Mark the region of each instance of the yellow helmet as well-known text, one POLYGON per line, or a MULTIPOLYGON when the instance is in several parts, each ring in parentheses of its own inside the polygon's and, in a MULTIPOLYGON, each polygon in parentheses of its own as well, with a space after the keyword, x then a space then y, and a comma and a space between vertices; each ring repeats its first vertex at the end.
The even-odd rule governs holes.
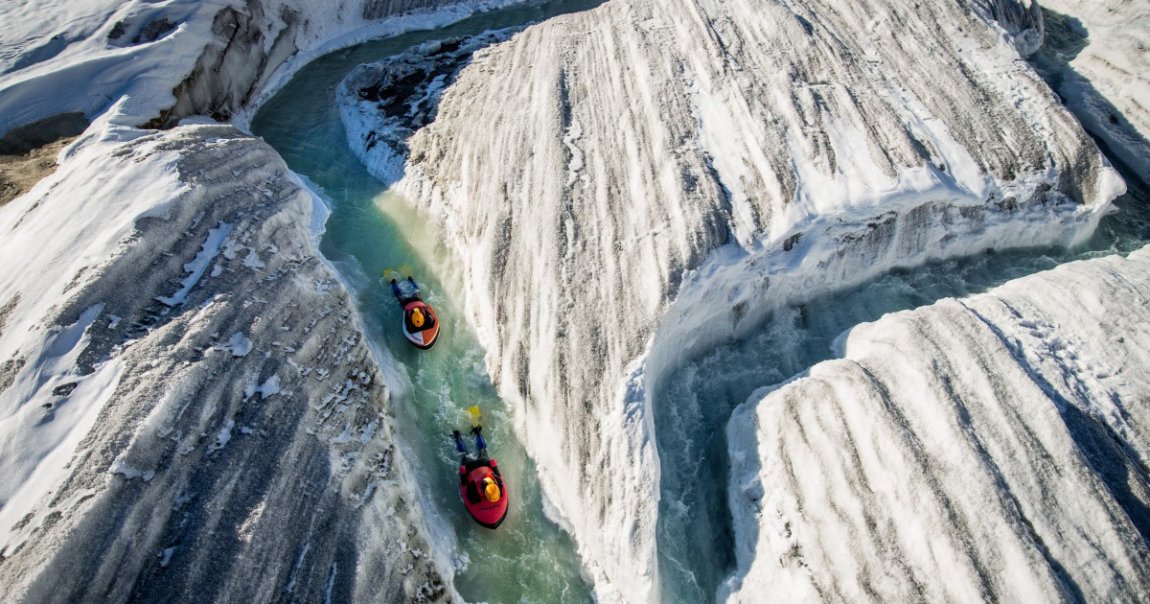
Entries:
POLYGON ((484 492, 488 501, 494 503, 500 500, 500 489, 489 476, 483 479, 484 487, 484 492))
POLYGON ((414 326, 418 328, 423 326, 424 322, 424 316, 420 309, 421 308, 416 307, 412 312, 411 321, 414 326))

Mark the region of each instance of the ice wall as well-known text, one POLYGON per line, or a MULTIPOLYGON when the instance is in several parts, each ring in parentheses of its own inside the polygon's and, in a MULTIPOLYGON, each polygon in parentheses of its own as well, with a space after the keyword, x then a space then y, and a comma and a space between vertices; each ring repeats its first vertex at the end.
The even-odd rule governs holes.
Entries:
POLYGON ((889 600, 1142 601, 1150 594, 1150 478, 1145 469, 1150 450, 1150 414, 1146 394, 1150 389, 1150 247, 1123 258, 1116 256, 1069 264, 1009 283, 986 294, 890 315, 855 328, 844 338, 842 359, 818 364, 805 375, 751 399, 735 412, 728 429, 732 468, 730 502, 736 525, 738 572, 728 585, 734 602, 759 602, 765 592, 780 600, 889 600))
POLYGON ((354 0, 347 2, 288 0, 228 0, 221 2, 167 2, 99 0, 76 2, 33 0, 0 4, 0 137, 11 129, 62 113, 79 112, 92 119, 126 95, 121 113, 132 125, 170 126, 189 115, 208 115, 224 121, 265 97, 276 81, 321 51, 391 32, 446 23, 476 10, 513 3, 513 0, 354 0))
POLYGON ((121 127, 108 115, 62 155, 59 170, 0 212, 0 447, 0 600, 29 602, 94 601, 438 601, 452 595, 394 432, 387 385, 361 330, 352 300, 315 247, 327 212, 267 145, 228 126, 184 126, 160 134, 121 127))
MULTIPOLYGON (((613 0, 596 9, 549 20, 481 52, 445 93, 435 122, 413 135, 402 190, 442 228, 453 248, 471 316, 487 349, 489 370, 514 408, 522 437, 540 469, 545 490, 570 526, 602 600, 650 601, 658 597, 654 530, 660 470, 650 420, 650 397, 662 374, 702 348, 727 340, 758 324, 775 304, 861 281, 893 266, 1002 246, 1070 243, 1087 234, 1122 184, 1077 123, 1022 60, 1005 30, 984 20, 996 3, 672 1, 613 0)), ((366 132, 348 133, 360 145, 366 132)))

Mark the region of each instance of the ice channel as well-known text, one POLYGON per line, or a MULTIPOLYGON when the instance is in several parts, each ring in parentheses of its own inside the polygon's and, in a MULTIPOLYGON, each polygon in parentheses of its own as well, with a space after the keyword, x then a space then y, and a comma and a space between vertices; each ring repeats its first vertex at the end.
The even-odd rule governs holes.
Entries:
MULTIPOLYGON (((395 396, 403 436, 419 467, 414 470, 447 529, 445 537, 457 553, 455 585, 465 600, 558 602, 590 600, 590 588, 579 575, 579 562, 569 537, 547 518, 532 464, 514 438, 506 410, 486 377, 482 353, 468 326, 458 319, 460 305, 446 294, 444 266, 431 260, 440 249, 435 234, 424 231, 402 200, 394 199, 351 154, 334 99, 335 87, 349 70, 427 41, 516 25, 595 5, 595 1, 510 9, 478 16, 445 29, 401 35, 329 54, 307 66, 257 114, 251 128, 279 150, 291 167, 322 189, 334 207, 321 248, 355 290, 371 336, 403 365, 398 379, 411 387, 395 396), (476 402, 486 410, 494 453, 512 477, 516 497, 508 523, 495 534, 473 526, 458 507, 447 431, 462 423, 461 409, 476 402), (410 350, 393 328, 399 314, 377 278, 383 267, 409 266, 421 278, 444 317, 449 336, 427 355, 410 350)), ((950 296, 967 295, 1067 261, 1112 253, 1126 253, 1150 241, 1150 192, 1127 170, 1128 193, 1114 204, 1121 210, 1103 220, 1095 237, 1077 250, 1045 249, 991 253, 887 274, 857 288, 780 309, 749 337, 712 350, 677 367, 653 395, 658 449, 663 467, 658 528, 660 592, 666 602, 712 602, 723 580, 734 569, 733 543, 726 495, 728 467, 724 429, 732 410, 761 386, 777 383, 833 355, 833 338, 856 324, 950 296)))
POLYGON ((310 63, 261 108, 252 123, 252 130, 279 151, 293 170, 307 178, 328 200, 332 210, 320 248, 355 292, 370 339, 398 362, 394 382, 410 385, 405 391, 392 393, 401 436, 417 466, 413 471, 437 517, 428 522, 442 527, 440 538, 454 553, 455 587, 465 600, 496 602, 590 602, 590 588, 580 574, 579 560, 569 536, 547 517, 533 465, 514 436, 505 408, 486 376, 482 350, 460 314, 460 305, 448 295, 434 258, 437 251, 434 234, 419 228, 419 219, 404 212, 406 204, 389 193, 350 152, 333 94, 338 83, 353 67, 392 55, 429 40, 466 35, 538 21, 556 14, 589 8, 598 3, 582 0, 512 8, 479 15, 446 28, 400 35, 333 52, 310 63), (464 409, 472 404, 482 407, 490 449, 509 478, 512 497, 508 520, 495 532, 480 528, 467 517, 457 498, 455 470, 457 459, 448 436, 452 428, 466 428, 464 409), (397 330, 400 312, 378 278, 384 269, 402 267, 415 274, 442 318, 446 336, 429 352, 414 351, 397 330))

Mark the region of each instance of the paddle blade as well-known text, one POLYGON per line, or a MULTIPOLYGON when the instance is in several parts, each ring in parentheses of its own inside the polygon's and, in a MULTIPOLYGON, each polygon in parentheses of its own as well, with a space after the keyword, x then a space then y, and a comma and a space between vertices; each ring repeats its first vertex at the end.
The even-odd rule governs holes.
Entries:
POLYGON ((479 426, 481 417, 480 410, 478 406, 472 406, 467 409, 468 415, 470 416, 471 422, 473 426, 479 426))

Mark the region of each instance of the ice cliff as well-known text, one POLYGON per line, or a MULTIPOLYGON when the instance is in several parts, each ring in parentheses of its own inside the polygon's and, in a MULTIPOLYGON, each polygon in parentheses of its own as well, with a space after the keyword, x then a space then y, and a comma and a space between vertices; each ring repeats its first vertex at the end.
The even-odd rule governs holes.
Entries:
POLYGON ((893 600, 1142 601, 1150 595, 1150 479, 1147 475, 1150 377, 1150 247, 1123 258, 1116 256, 1067 264, 968 299, 948 299, 925 308, 895 314, 851 330, 842 343, 842 359, 819 364, 804 375, 747 402, 733 416, 728 429, 732 468, 730 501, 737 528, 739 571, 730 585, 735 602, 757 602, 765 592, 782 600, 893 600))
MULTIPOLYGON (((652 398, 664 373, 698 351, 746 333, 778 305, 862 281, 892 267, 1002 246, 1068 244, 1085 237, 1123 185, 1076 122, 1019 54, 1035 12, 1029 3, 1004 12, 1009 3, 789 2, 613 0, 591 11, 549 20, 477 53, 440 100, 435 121, 413 135, 401 190, 443 230, 454 249, 469 310, 487 349, 489 369, 512 405, 547 492, 577 539, 581 553, 603 600, 647 601, 659 597, 654 532, 660 468, 651 422, 652 398), (1013 14, 1005 27, 991 19, 1013 14)), ((349 128, 350 144, 364 146, 368 132, 349 128)))
POLYGON ((449 594, 401 451, 395 442, 388 390, 347 293, 318 254, 314 238, 327 213, 267 145, 228 126, 184 126, 160 134, 117 126, 107 117, 65 151, 59 171, 0 211, 0 359, 0 594, 8 601, 205 601, 438 600, 449 594))
POLYGON ((477 9, 514 3, 502 0, 354 0, 337 4, 291 0, 231 0, 219 2, 167 2, 96 0, 79 2, 35 0, 0 5, 0 137, 11 129, 62 113, 79 112, 93 118, 124 97, 128 97, 120 111, 126 121, 167 127, 190 115, 206 115, 225 120, 240 111, 241 126, 248 109, 274 91, 277 82, 320 52, 386 33, 447 23, 477 9))

